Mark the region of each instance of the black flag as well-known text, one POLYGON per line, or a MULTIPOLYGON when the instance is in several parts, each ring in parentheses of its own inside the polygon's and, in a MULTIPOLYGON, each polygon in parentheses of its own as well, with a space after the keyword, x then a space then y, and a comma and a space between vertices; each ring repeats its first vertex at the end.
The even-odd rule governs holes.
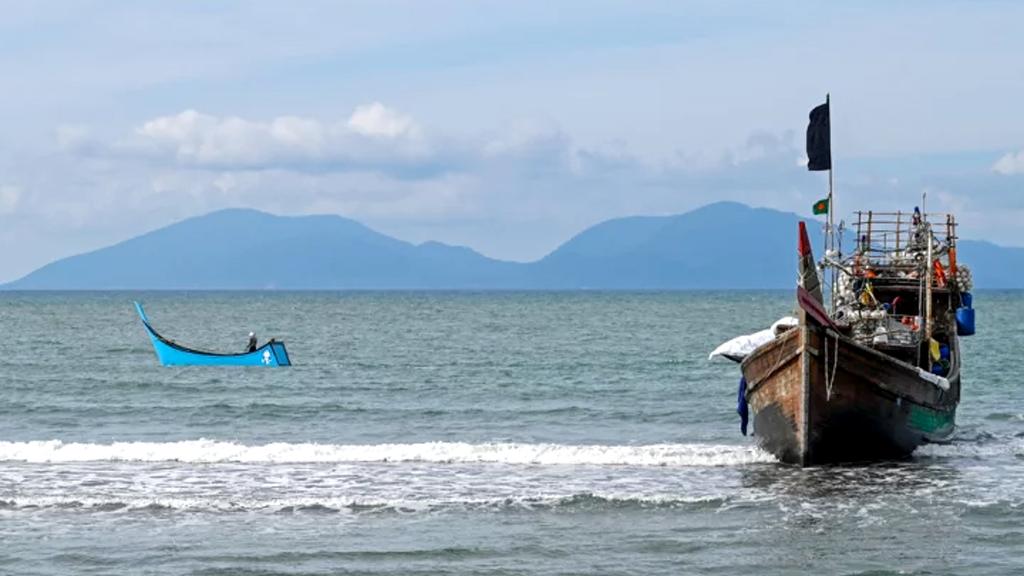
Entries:
POLYGON ((810 113, 810 120, 807 130, 806 144, 808 160, 808 170, 812 171, 831 170, 830 131, 830 120, 829 103, 827 98, 825 103, 814 108, 810 113))

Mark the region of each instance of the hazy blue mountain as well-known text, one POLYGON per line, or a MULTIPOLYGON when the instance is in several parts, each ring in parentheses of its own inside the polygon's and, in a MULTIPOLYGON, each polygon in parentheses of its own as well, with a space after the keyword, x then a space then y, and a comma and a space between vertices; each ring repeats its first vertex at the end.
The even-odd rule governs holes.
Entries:
POLYGON ((1024 288, 1024 248, 1014 247, 1004 247, 983 241, 961 240, 958 244, 958 260, 970 266, 973 274, 975 286, 984 289, 1024 288))
MULTIPOLYGON (((54 262, 3 288, 12 289, 418 289, 657 289, 788 288, 795 284, 798 215, 722 201, 679 216, 616 218, 588 228, 539 261, 523 264, 492 260, 470 249, 431 242, 415 245, 383 235, 355 221, 335 216, 282 217, 244 209, 224 210, 186 220, 103 249, 54 262)), ((1024 248, 1004 248, 986 242, 960 241, 960 260, 973 268, 977 286, 985 288, 1024 288, 1024 248)), ((808 226, 816 252, 821 250, 821 225, 813 221, 808 226)))
MULTIPOLYGON (((802 218, 794 214, 769 209, 753 208, 734 202, 718 202, 681 215, 658 217, 632 217, 609 220, 585 230, 528 269, 535 284, 563 288, 659 288, 692 289, 732 288, 743 289, 793 287, 796 280, 797 224, 802 218)), ((1024 248, 1009 248, 982 241, 961 240, 958 244, 959 261, 972 267, 977 288, 1024 288, 1024 248)), ((808 222, 809 235, 816 255, 820 256, 823 249, 822 224, 813 220, 803 219, 808 222)), ((853 235, 845 235, 844 246, 853 246, 853 235)))
POLYGON ((263 289, 488 287, 507 282, 521 265, 492 260, 465 248, 429 243, 417 246, 380 234, 357 222, 336 216, 281 217, 244 209, 229 209, 191 218, 101 250, 56 261, 7 286, 16 289, 263 289))
MULTIPOLYGON (((559 287, 624 288, 780 288, 794 286, 796 273, 797 215, 772 210, 751 208, 734 202, 719 202, 682 215, 658 217, 635 217, 610 220, 587 229, 532 266, 531 272, 538 283, 559 287)), ((821 225, 813 224, 808 227, 814 247, 821 247, 821 225)))

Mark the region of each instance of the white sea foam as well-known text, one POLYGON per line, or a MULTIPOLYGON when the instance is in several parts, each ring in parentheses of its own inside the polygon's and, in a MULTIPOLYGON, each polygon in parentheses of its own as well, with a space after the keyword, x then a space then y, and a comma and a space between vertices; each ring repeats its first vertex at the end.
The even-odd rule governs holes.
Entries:
POLYGON ((984 442, 972 442, 956 441, 945 444, 928 444, 921 447, 915 452, 915 456, 944 458, 955 457, 982 458, 1005 456, 1017 456, 1024 455, 1024 438, 1016 437, 984 442))
POLYGON ((706 466, 727 466, 776 461, 771 455, 755 447, 729 445, 691 444, 613 445, 568 445, 554 444, 435 442, 401 444, 343 445, 308 443, 274 443, 252 446, 232 442, 200 439, 174 442, 117 442, 106 444, 64 442, 59 440, 19 442, 0 442, 0 461, 17 461, 39 463, 106 461, 210 463, 316 463, 383 462, 483 463, 532 465, 706 466))
POLYGON ((51 509, 78 509, 88 511, 130 511, 143 509, 208 512, 310 512, 371 511, 375 510, 409 512, 419 512, 450 509, 528 509, 595 506, 708 507, 725 507, 729 498, 722 496, 643 495, 620 494, 587 494, 570 495, 433 498, 417 499, 393 499, 377 497, 330 497, 248 498, 235 495, 226 498, 131 495, 98 497, 92 495, 70 496, 21 496, 7 500, 0 498, 0 510, 51 509))

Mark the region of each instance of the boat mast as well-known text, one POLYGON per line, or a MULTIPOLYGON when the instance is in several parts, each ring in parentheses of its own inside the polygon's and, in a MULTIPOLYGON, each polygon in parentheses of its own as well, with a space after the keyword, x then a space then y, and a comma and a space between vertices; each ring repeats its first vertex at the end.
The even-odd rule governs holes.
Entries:
POLYGON ((836 241, 834 235, 834 212, 835 214, 833 179, 834 156, 831 152, 832 148, 831 143, 831 118, 830 93, 826 93, 826 98, 829 114, 829 159, 828 182, 829 186, 828 197, 828 208, 825 241, 825 255, 826 269, 830 276, 830 310, 833 315, 836 310, 836 303, 837 275, 833 266, 828 265, 829 259, 838 260, 842 257, 839 253, 829 254, 835 251, 836 241))
MULTIPOLYGON (((829 170, 828 183, 829 189, 827 198, 815 204, 813 211, 815 215, 822 214, 820 206, 823 203, 826 216, 825 230, 823 235, 824 254, 815 271, 820 284, 825 281, 825 275, 831 274, 829 283, 831 290, 831 312, 835 312, 837 304, 835 296, 838 280, 836 271, 838 252, 836 248, 834 213, 834 195, 831 144, 830 94, 826 94, 826 103, 813 107, 810 113, 810 120, 807 130, 807 140, 808 170, 815 171, 829 170)), ((823 298, 819 295, 817 300, 824 304, 823 298)))

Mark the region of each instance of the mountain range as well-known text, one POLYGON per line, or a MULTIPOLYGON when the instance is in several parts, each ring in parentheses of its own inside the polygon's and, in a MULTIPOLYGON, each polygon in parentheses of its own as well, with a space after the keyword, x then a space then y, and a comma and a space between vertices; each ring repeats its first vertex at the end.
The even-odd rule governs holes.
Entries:
MULTIPOLYGON (((381 234, 354 220, 332 215, 284 217, 247 209, 227 209, 192 218, 92 252, 60 259, 0 288, 24 290, 201 289, 753 289, 790 288, 795 284, 797 214, 721 201, 681 215, 617 218, 589 227, 540 260, 526 264, 491 259, 468 248, 431 242, 416 245, 381 234)), ((971 266, 978 288, 1024 288, 1024 248, 1001 247, 987 242, 963 240, 959 242, 959 260, 971 266)), ((813 246, 821 247, 821 225, 811 225, 813 246)))

